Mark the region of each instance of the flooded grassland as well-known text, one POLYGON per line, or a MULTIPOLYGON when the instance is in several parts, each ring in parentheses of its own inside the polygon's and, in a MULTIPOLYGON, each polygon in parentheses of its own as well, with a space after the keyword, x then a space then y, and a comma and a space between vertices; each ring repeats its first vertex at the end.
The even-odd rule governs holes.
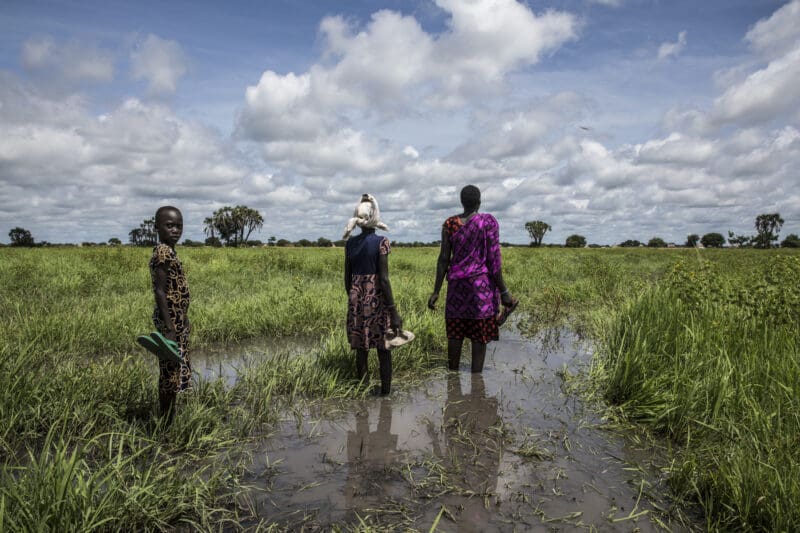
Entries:
POLYGON ((392 282, 405 324, 418 338, 394 352, 395 388, 388 398, 375 397, 369 385, 358 383, 344 333, 345 296, 341 281, 342 251, 333 249, 180 249, 192 293, 194 390, 180 398, 180 414, 170 428, 158 422, 155 362, 132 342, 136 335, 150 330, 149 249, 0 249, 0 459, 0 517, 3 529, 84 530, 99 529, 505 531, 545 530, 774 529, 798 517, 789 505, 798 494, 797 421, 797 295, 781 283, 798 274, 797 255, 750 251, 618 250, 503 249, 505 277, 522 304, 489 352, 484 375, 444 372, 444 316, 424 309, 432 283, 436 249, 394 249, 390 259, 392 282), (778 464, 786 475, 762 473, 778 464))
MULTIPOLYGON (((659 523, 682 529, 668 502, 659 495, 666 490, 654 465, 665 461, 656 451, 608 429, 593 410, 585 408, 579 398, 564 391, 564 375, 585 371, 591 355, 590 347, 567 330, 549 330, 529 339, 509 327, 491 347, 484 374, 470 374, 467 360, 459 372, 434 371, 419 385, 403 387, 388 397, 371 396, 355 400, 323 402, 299 413, 288 412, 269 438, 253 443, 254 462, 245 481, 252 487, 251 502, 263 524, 273 524, 285 530, 327 531, 337 527, 365 526, 375 530, 428 531, 435 522, 437 531, 568 531, 578 529, 610 531, 655 531, 659 523)), ((401 348, 394 357, 403 358, 401 348)))

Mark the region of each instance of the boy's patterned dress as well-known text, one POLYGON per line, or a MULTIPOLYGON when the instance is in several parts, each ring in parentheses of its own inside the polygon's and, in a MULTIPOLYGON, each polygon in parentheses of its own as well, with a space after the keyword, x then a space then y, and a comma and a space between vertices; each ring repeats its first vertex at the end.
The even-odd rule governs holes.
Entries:
MULTIPOLYGON (((190 301, 190 295, 186 277, 183 271, 182 265, 174 249, 165 244, 159 244, 154 249, 149 265, 154 293, 156 288, 156 269, 163 265, 167 270, 166 295, 169 317, 174 326, 184 363, 180 364, 171 362, 159 361, 160 370, 159 383, 159 389, 161 393, 175 393, 183 391, 191 387, 191 370, 188 340, 190 329, 188 318, 188 312, 190 301)), ((162 319, 157 303, 153 315, 153 321, 156 328, 160 333, 166 335, 168 328, 162 319)))

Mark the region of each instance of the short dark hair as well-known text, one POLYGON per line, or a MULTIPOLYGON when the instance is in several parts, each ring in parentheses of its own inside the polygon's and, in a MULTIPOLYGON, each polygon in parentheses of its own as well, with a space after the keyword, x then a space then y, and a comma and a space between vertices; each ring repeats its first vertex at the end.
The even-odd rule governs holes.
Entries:
POLYGON ((460 198, 462 205, 465 209, 473 209, 480 205, 481 193, 477 186, 471 185, 467 185, 462 189, 460 194, 460 198))
POLYGON ((155 214, 155 225, 158 226, 160 219, 164 213, 169 212, 167 211, 172 211, 176 212, 182 216, 181 211, 177 208, 173 206, 163 206, 158 208, 155 214))

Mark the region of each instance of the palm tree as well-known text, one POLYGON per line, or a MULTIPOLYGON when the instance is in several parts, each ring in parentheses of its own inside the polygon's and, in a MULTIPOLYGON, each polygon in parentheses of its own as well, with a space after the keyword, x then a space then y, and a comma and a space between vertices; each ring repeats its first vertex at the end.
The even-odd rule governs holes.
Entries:
POLYGON ((215 238, 215 222, 213 217, 206 217, 203 222, 204 226, 204 233, 208 236, 206 237, 215 238))
POLYGON ((215 211, 212 216, 204 219, 204 226, 206 234, 211 238, 217 235, 230 246, 237 246, 246 243, 253 231, 261 229, 264 221, 262 215, 256 210, 240 204, 234 207, 225 206, 215 211))

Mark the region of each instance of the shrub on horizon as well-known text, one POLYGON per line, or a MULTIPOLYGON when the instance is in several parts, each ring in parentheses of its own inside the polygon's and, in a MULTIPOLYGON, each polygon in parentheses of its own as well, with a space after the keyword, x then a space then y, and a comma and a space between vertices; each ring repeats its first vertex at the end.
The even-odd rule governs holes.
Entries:
POLYGON ((709 248, 721 248, 725 243, 725 239, 720 233, 712 232, 704 235, 701 239, 701 243, 704 247, 709 248))
POLYGON ((582 248, 586 246, 586 239, 582 235, 574 234, 566 238, 565 246, 569 248, 582 248))
POLYGON ((800 248, 800 237, 796 234, 789 234, 781 243, 781 248, 800 248))

